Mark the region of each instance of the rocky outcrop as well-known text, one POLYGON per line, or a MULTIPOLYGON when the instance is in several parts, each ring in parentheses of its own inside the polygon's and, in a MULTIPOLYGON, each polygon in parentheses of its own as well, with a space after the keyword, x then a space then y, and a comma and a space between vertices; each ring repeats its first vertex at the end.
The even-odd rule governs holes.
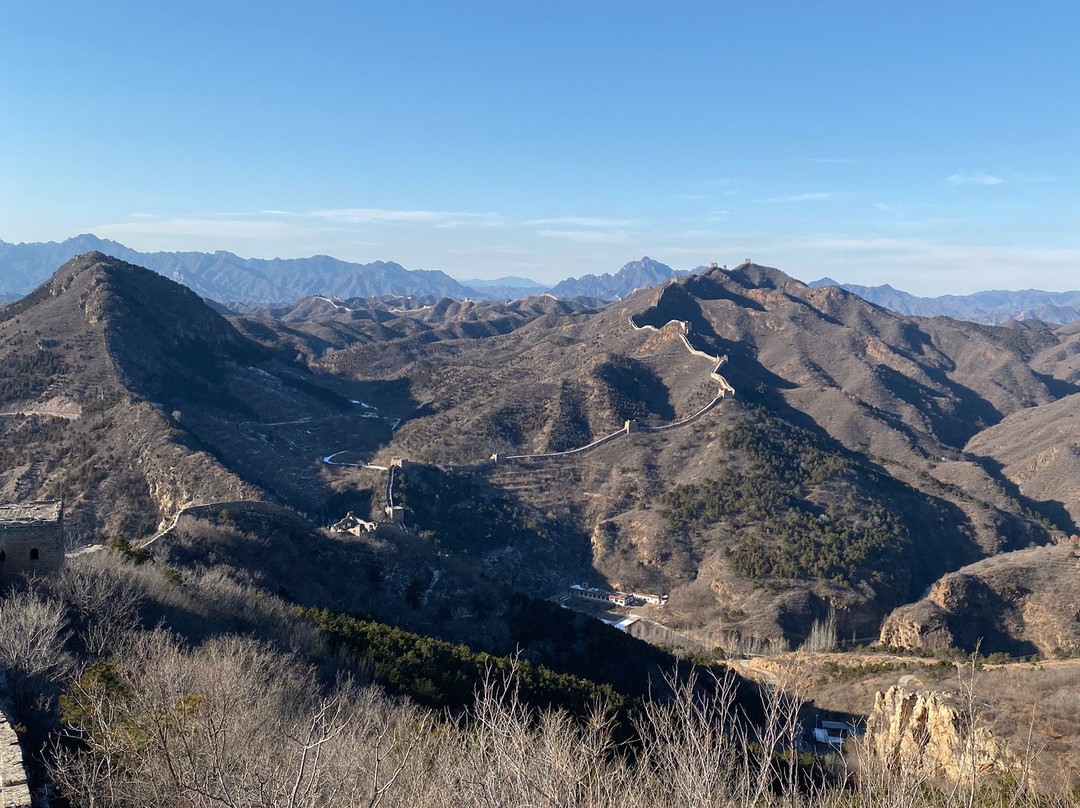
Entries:
POLYGON ((939 692, 919 693, 909 691, 899 686, 893 686, 886 692, 877 692, 873 711, 867 723, 868 746, 873 757, 894 771, 921 777, 945 777, 952 781, 969 780, 980 775, 1014 773, 1019 769, 1019 762, 992 733, 987 727, 980 725, 977 710, 959 704, 955 698, 939 692))
POLYGON ((944 576, 932 586, 922 600, 899 608, 887 617, 881 628, 880 641, 883 645, 931 651, 952 647, 989 654, 998 652, 1020 657, 1036 653, 1045 656, 1080 651, 1080 587, 1077 575, 1080 570, 1080 545, 1079 541, 1003 553, 944 576))
POLYGON ((915 649, 926 651, 934 651, 954 647, 955 639, 939 607, 927 600, 902 607, 890 614, 882 624, 879 640, 880 645, 894 648, 915 649))

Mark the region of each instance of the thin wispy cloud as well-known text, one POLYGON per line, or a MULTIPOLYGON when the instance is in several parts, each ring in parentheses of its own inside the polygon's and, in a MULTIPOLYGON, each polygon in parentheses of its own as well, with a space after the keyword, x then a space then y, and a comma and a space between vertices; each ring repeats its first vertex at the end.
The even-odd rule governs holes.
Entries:
POLYGON ((434 227, 441 229, 475 228, 486 229, 501 229, 507 226, 505 222, 499 217, 493 215, 486 217, 479 216, 466 218, 449 219, 445 221, 436 222, 434 227))
MULTIPOLYGON (((701 265, 716 261, 722 265, 729 262, 733 265, 737 264, 739 259, 732 258, 731 261, 725 262, 726 258, 743 254, 746 249, 746 244, 714 244, 703 246, 688 246, 683 243, 674 242, 667 245, 662 245, 656 248, 657 254, 664 255, 691 256, 691 259, 682 259, 694 265, 701 265)), ((716 234, 708 233, 704 235, 712 237, 716 234)))
POLYGON ((745 245, 746 254, 761 254, 788 273, 808 280, 822 276, 858 278, 857 282, 869 285, 887 282, 906 291, 921 294, 964 294, 987 288, 1064 288, 1060 278, 1070 277, 1080 263, 1080 249, 1025 247, 1016 245, 957 244, 931 238, 866 236, 824 233, 810 236, 766 240, 745 245))
POLYGON ((128 215, 130 218, 143 220, 154 219, 158 218, 157 215, 149 213, 129 213, 128 215))
POLYGON ((448 255, 478 257, 494 255, 507 256, 533 256, 531 251, 521 247, 510 245, 494 245, 486 244, 481 247, 449 248, 445 251, 448 255))
POLYGON ((507 221, 495 213, 418 209, 356 208, 327 208, 315 210, 266 209, 254 212, 225 211, 189 217, 129 216, 123 220, 97 225, 90 229, 104 237, 124 241, 137 249, 154 248, 215 250, 232 244, 250 254, 299 256, 317 252, 331 254, 351 260, 369 260, 372 248, 402 256, 411 255, 413 262, 419 264, 436 260, 419 248, 410 254, 402 245, 459 244, 468 239, 467 232, 476 233, 508 228, 507 221), (424 238, 416 238, 417 231, 424 232, 424 238))
POLYGON ((347 225, 386 224, 422 224, 448 228, 471 226, 484 227, 498 227, 504 224, 501 217, 493 213, 461 211, 440 211, 420 209, 348 208, 337 208, 308 211, 290 211, 273 209, 263 210, 260 215, 278 218, 305 219, 317 219, 347 225))
POLYGON ((170 236, 185 236, 217 239, 223 241, 233 238, 271 238, 302 235, 308 231, 302 225, 284 222, 250 220, 180 219, 152 219, 95 225, 92 229, 96 234, 112 237, 133 235, 170 236))
POLYGON ((318 254, 328 254, 345 260, 368 261, 381 256, 372 253, 385 248, 385 242, 375 242, 367 238, 357 228, 324 221, 296 219, 273 219, 253 213, 249 218, 209 214, 199 217, 187 217, 140 219, 102 223, 80 228, 80 232, 93 232, 101 237, 119 241, 129 247, 146 252, 177 250, 211 252, 224 249, 248 257, 267 258, 308 256, 318 254))
POLYGON ((584 243, 621 243, 629 240, 630 234, 624 231, 586 230, 541 230, 538 235, 548 238, 563 239, 569 241, 584 243))
MULTIPOLYGON (((697 239, 706 238, 711 239, 717 237, 717 232, 715 228, 698 228, 694 229, 687 229, 673 232, 666 235, 670 238, 677 239, 697 239)), ((692 250, 698 250, 699 248, 695 246, 692 250)))
POLYGON ((303 215, 313 218, 319 218, 347 224, 419 223, 424 224, 461 226, 470 223, 481 225, 488 225, 500 219, 495 214, 457 211, 436 211, 417 209, 398 210, 375 208, 342 208, 313 211, 303 215))
POLYGON ((835 192, 809 192, 805 193, 784 196, 760 199, 755 201, 760 204, 794 203, 805 202, 822 201, 834 199, 841 195, 835 192))
POLYGON ((525 222, 528 226, 537 226, 566 225, 585 228, 619 228, 635 226, 641 224, 640 220, 612 219, 576 216, 557 217, 538 219, 525 222))
POLYGON ((306 215, 312 218, 320 218, 347 224, 396 223, 435 223, 448 220, 451 216, 436 211, 422 210, 399 210, 356 208, 334 209, 312 211, 306 215))
POLYGON ((777 245, 796 246, 801 248, 837 251, 873 251, 884 250, 909 253, 924 251, 934 246, 934 242, 925 239, 878 237, 852 237, 823 234, 817 236, 777 241, 777 245))
POLYGON ((949 176, 947 179, 948 184, 956 186, 990 186, 997 185, 1002 183, 1002 178, 983 172, 975 172, 973 173, 957 173, 949 176))

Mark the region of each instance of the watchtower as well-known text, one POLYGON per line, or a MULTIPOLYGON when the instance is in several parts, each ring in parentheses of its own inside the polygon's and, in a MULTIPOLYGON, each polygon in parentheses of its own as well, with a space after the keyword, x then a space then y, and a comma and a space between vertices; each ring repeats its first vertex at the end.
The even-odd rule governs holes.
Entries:
POLYGON ((64 558, 62 507, 60 501, 43 501, 18 504, 0 505, 0 582, 20 574, 41 575, 55 575, 62 569, 64 558))

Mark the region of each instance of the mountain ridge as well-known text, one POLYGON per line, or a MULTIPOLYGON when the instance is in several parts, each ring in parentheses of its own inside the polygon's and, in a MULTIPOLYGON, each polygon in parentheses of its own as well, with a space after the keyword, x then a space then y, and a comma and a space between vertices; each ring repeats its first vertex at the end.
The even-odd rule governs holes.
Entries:
MULTIPOLYGON (((709 268, 597 308, 544 296, 509 302, 308 298, 293 306, 221 315, 190 290, 152 271, 93 252, 67 263, 33 293, 0 312, 0 495, 12 500, 64 496, 70 523, 82 537, 115 535, 139 541, 189 503, 256 499, 280 503, 321 524, 384 518, 387 470, 395 457, 409 461, 396 479, 409 530, 394 547, 438 571, 479 570, 506 590, 546 596, 575 580, 629 591, 671 593, 664 620, 707 646, 730 636, 801 640, 832 603, 843 632, 876 633, 887 614, 953 570, 1075 531, 1073 502, 1054 474, 1025 478, 1033 413, 1050 413, 1080 399, 1080 335, 896 315, 834 285, 815 289, 774 268, 747 263, 733 269, 709 268), (629 421, 642 427, 584 453, 551 457, 617 432, 629 421), (738 392, 714 404, 716 357, 727 357, 722 374, 738 392)), ((1045 442, 1069 440, 1068 418, 1057 418, 1045 442)), ((440 579, 410 568, 420 593, 440 579)), ((437 592, 452 612, 453 588, 437 592)))
POLYGON ((1002 325, 1014 321, 1038 321, 1056 325, 1062 325, 1080 320, 1080 291, 1051 292, 1034 289, 1010 290, 986 290, 965 295, 948 294, 935 297, 917 296, 885 284, 876 286, 841 283, 827 277, 809 283, 810 287, 839 286, 871 302, 902 314, 930 317, 941 316, 993 325, 1002 325))
POLYGON ((670 267, 645 256, 637 261, 628 262, 614 274, 606 273, 599 275, 587 274, 577 278, 568 278, 551 287, 549 293, 558 297, 593 297, 607 302, 623 299, 637 289, 651 287, 692 273, 688 270, 674 270, 670 267))
POLYGON ((392 261, 377 261, 361 264, 321 255, 292 259, 249 259, 221 249, 212 253, 189 251, 144 253, 89 233, 58 242, 12 244, 0 241, 0 303, 23 296, 51 276, 54 269, 76 255, 98 251, 150 269, 191 288, 202 296, 225 304, 266 305, 289 304, 311 295, 345 298, 393 295, 431 298, 511 300, 546 292, 560 298, 583 297, 608 301, 623 298, 634 289, 653 285, 686 275, 691 271, 676 270, 646 257, 625 265, 616 274, 590 275, 564 281, 554 287, 524 278, 508 276, 491 280, 458 281, 440 270, 416 269, 411 271, 392 261))
MULTIPOLYGON (((293 259, 252 259, 223 250, 208 253, 192 251, 143 253, 89 233, 58 242, 12 244, 0 241, 0 305, 18 299, 49 278, 55 268, 75 256, 96 250, 153 270, 187 286, 206 298, 226 304, 279 306, 313 295, 342 298, 396 296, 507 301, 544 293, 565 299, 577 297, 606 302, 621 300, 636 289, 658 285, 712 268, 704 266, 680 271, 647 257, 627 263, 615 273, 588 274, 550 285, 515 276, 484 280, 459 281, 439 270, 409 270, 392 261, 354 263, 324 255, 293 259)), ((1080 291, 1050 292, 1035 289, 1015 290, 988 290, 967 295, 917 296, 885 284, 878 286, 843 284, 827 277, 808 283, 810 287, 837 285, 871 302, 902 314, 921 316, 942 316, 988 324, 1030 328, 1065 324, 1080 321, 1080 291)))
POLYGON ((0 241, 0 271, 14 279, 5 282, 5 291, 25 293, 51 275, 52 269, 76 255, 94 251, 106 253, 127 262, 148 268, 187 286, 202 296, 223 302, 289 303, 313 293, 357 298, 378 295, 429 295, 462 298, 479 295, 439 270, 406 270, 397 263, 386 261, 358 264, 323 255, 300 259, 266 259, 244 258, 223 250, 207 253, 193 251, 142 253, 115 242, 84 234, 59 243, 33 244, 8 244, 0 241))

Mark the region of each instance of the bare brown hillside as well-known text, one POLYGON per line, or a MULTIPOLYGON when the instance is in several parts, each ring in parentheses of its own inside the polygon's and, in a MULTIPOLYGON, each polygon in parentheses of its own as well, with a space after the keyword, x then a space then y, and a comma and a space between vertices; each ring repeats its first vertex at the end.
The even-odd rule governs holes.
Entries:
POLYGON ((93 253, 74 260, 31 296, 0 311, 0 363, 7 370, 1 392, 4 466, 0 487, 11 500, 63 494, 79 537, 145 536, 191 502, 253 498, 278 501, 326 525, 350 512, 378 518, 386 502, 384 468, 395 455, 417 464, 402 477, 407 526, 436 552, 513 589, 549 596, 574 580, 672 595, 661 619, 707 646, 738 635, 800 642, 813 622, 835 607, 844 636, 875 637, 890 610, 917 600, 940 577, 994 554, 1057 541, 1073 527, 1060 467, 1037 486, 1014 470, 1034 445, 1022 425, 1066 406, 1075 388, 1067 373, 1053 374, 1050 350, 1070 344, 1069 334, 902 317, 834 287, 812 289, 774 269, 753 265, 702 272, 599 309, 542 296, 509 303, 308 298, 296 305, 224 318, 188 290, 147 271, 93 253), (612 439, 588 451, 556 457, 521 457, 571 451, 607 436, 612 439), (1005 436, 992 446, 979 443, 983 434, 1005 436), (616 435, 629 420, 636 431, 616 435))
POLYGON ((424 405, 404 421, 381 456, 399 455, 430 463, 477 465, 494 453, 502 456, 564 450, 614 432, 627 417, 657 427, 693 414, 717 394, 709 360, 688 351, 676 321, 687 322, 692 345, 704 354, 729 357, 721 372, 737 391, 735 398, 682 430, 626 438, 573 458, 517 462, 485 472, 525 506, 578 532, 591 548, 594 570, 611 585, 672 591, 666 619, 712 643, 728 633, 799 636, 830 603, 838 604, 850 630, 877 634, 876 623, 895 605, 917 597, 938 575, 998 551, 1051 541, 1052 530, 1032 517, 1040 502, 1022 495, 991 461, 962 454, 971 436, 1011 413, 1051 402, 1062 390, 1029 368, 1028 359, 1045 344, 1046 334, 894 315, 837 288, 811 289, 776 270, 749 264, 731 271, 713 270, 632 296, 605 309, 539 317, 505 333, 477 339, 430 340, 413 334, 385 342, 368 341, 326 350, 317 364, 362 379, 407 379, 411 396, 424 405), (681 525, 663 497, 730 478, 736 486, 796 487, 795 500, 767 500, 790 523, 778 533, 737 503, 734 519, 681 525), (868 528, 856 539, 834 539, 846 548, 867 542, 865 549, 833 556, 832 537, 854 529, 874 506, 902 516, 890 540, 868 528), (806 454, 832 471, 776 471, 777 458, 806 454), (843 530, 825 530, 819 517, 840 520, 843 530), (659 330, 635 331, 629 317, 659 330))
POLYGON ((933 586, 924 598, 892 613, 882 627, 881 642, 886 645, 933 650, 957 647, 969 649, 980 648, 983 653, 1005 653, 1016 656, 1038 654, 1043 656, 1072 655, 1080 653, 1080 588, 1076 585, 1080 571, 1080 551, 1074 541, 1058 545, 1000 554, 946 575, 933 586))
POLYGON ((965 448, 969 455, 981 458, 1000 469, 1001 475, 1014 485, 1024 497, 1044 503, 1044 507, 1080 525, 1080 395, 1073 394, 1045 405, 1016 412, 971 439, 965 448))
POLYGON ((381 419, 362 418, 366 410, 350 401, 368 391, 358 386, 323 384, 305 366, 246 337, 189 290, 156 274, 94 252, 72 260, 26 299, 0 310, 0 412, 9 413, 0 418, 0 492, 9 500, 63 497, 70 538, 77 542, 149 535, 187 504, 218 500, 273 498, 315 511, 336 495, 320 476, 319 453, 334 448, 335 431, 355 442, 376 442, 390 430, 381 419), (290 422, 297 435, 269 435, 262 424, 290 422), (327 434, 311 435, 296 426, 323 418, 328 425, 327 434))

